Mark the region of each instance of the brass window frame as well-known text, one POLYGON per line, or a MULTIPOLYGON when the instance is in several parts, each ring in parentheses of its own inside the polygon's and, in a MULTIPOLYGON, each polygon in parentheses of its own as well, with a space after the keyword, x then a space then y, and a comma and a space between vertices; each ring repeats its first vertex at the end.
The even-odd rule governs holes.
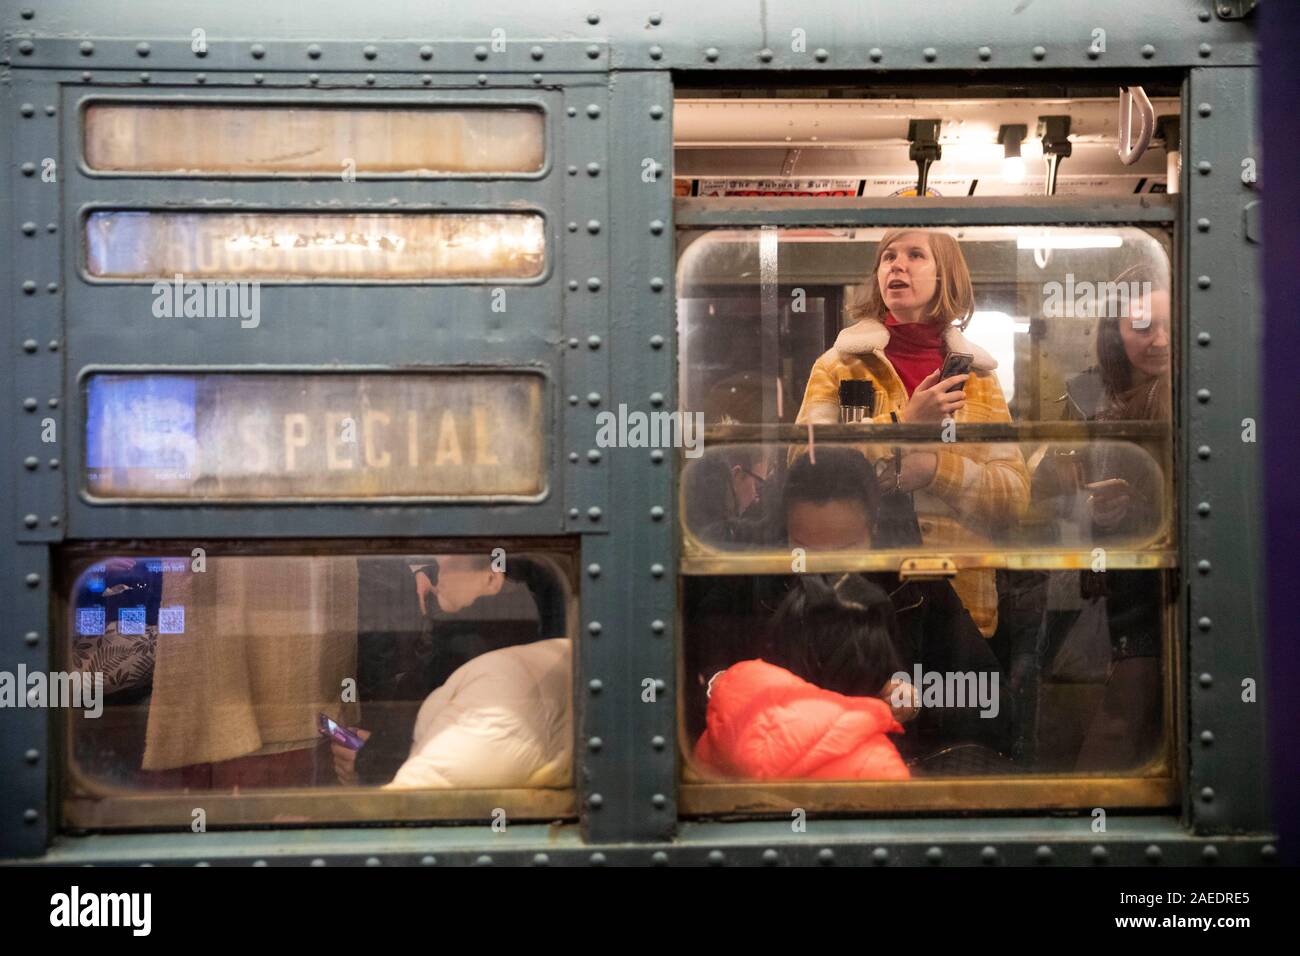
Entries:
MULTIPOLYGON (((579 694, 580 547, 576 537, 508 537, 496 538, 342 539, 277 539, 261 541, 204 541, 207 557, 292 556, 334 556, 350 553, 360 558, 422 554, 478 554, 498 546, 510 552, 545 555, 566 587, 566 629, 575 646, 573 658, 573 765, 569 786, 562 788, 448 789, 385 791, 378 787, 270 788, 231 793, 212 791, 142 791, 94 780, 74 762, 74 724, 62 711, 55 712, 55 738, 63 746, 55 765, 59 829, 80 831, 189 830, 194 823, 193 810, 202 807, 208 829, 373 824, 487 822, 501 809, 510 821, 576 821, 578 814, 577 786, 580 749, 579 694)), ((69 591, 84 569, 79 565, 112 556, 154 556, 168 551, 187 550, 194 542, 186 539, 134 541, 100 540, 71 542, 56 551, 51 606, 55 667, 66 667, 69 660, 69 591)))
MULTIPOLYGON (((1162 580, 1162 709, 1165 717, 1161 745, 1147 765, 1125 774, 1078 774, 929 778, 904 782, 706 781, 691 779, 689 764, 694 742, 686 739, 684 694, 677 700, 678 810, 681 817, 785 816, 795 808, 821 814, 990 813, 1005 811, 1084 811, 1091 808, 1175 809, 1181 801, 1184 755, 1177 743, 1187 704, 1182 687, 1184 621, 1176 586, 1179 575, 1179 502, 1175 494, 1179 424, 1176 412, 1159 437, 1166 449, 1165 539, 1158 548, 1107 550, 1107 568, 1151 569, 1162 580)), ((678 234, 723 229, 842 227, 1110 226, 1169 229, 1170 289, 1177 290, 1181 225, 1176 195, 1104 199, 1043 197, 834 199, 674 199, 674 225, 678 234)), ((684 630, 681 578, 695 575, 790 574, 789 556, 737 555, 706 546, 686 530, 678 514, 677 687, 684 687, 684 630)), ((906 555, 950 557, 958 567, 1064 570, 1078 567, 1082 553, 1066 549, 991 549, 986 552, 947 552, 939 548, 915 548, 906 555)), ((1100 435, 1099 423, 1032 422, 962 427, 958 441, 1100 435)), ((807 572, 899 570, 899 551, 851 556, 808 554, 807 572)), ((790 432, 790 442, 807 441, 807 426, 726 426, 731 441, 790 432)), ((1174 406, 1176 410, 1181 378, 1185 305, 1175 290, 1172 320, 1178 335, 1174 348, 1174 406)), ((880 426, 885 442, 934 440, 934 429, 924 425, 880 426)), ((814 426, 816 435, 863 440, 863 426, 814 426)), ((673 489, 679 500, 683 490, 680 469, 673 489)))
MULTIPOLYGON (((1088 548, 1025 546, 952 549, 939 546, 882 549, 865 552, 808 552, 805 557, 808 573, 879 571, 897 571, 905 558, 932 556, 950 559, 957 569, 1065 570, 1090 568, 1095 547, 1105 547, 1108 570, 1172 568, 1177 567, 1175 488, 1171 469, 1165 471, 1161 525, 1143 544, 1114 548, 1095 542, 1088 548)), ((1129 440, 1148 452, 1161 451, 1156 460, 1163 468, 1172 462, 1172 423, 1142 422, 1032 422, 1024 423, 967 424, 958 429, 953 443, 1080 441, 1091 439, 1129 440)), ((790 574, 789 554, 784 550, 727 550, 704 542, 685 522, 684 488, 678 472, 678 526, 681 537, 680 573, 684 575, 790 574)), ((904 425, 811 425, 812 439, 828 447, 881 443, 900 446, 917 443, 934 444, 938 439, 938 428, 925 424, 904 425)), ((796 445, 809 442, 809 426, 785 424, 706 425, 703 446, 767 444, 796 445)))
MULTIPOLYGON (((896 781, 706 781, 689 769, 694 743, 686 734, 685 695, 678 693, 676 713, 679 768, 678 812, 682 817, 779 816, 788 819, 796 807, 811 813, 895 815, 914 813, 939 814, 1012 811, 1085 811, 1098 807, 1108 809, 1167 809, 1178 806, 1182 791, 1182 769, 1177 730, 1184 722, 1185 700, 1175 692, 1182 669, 1181 616, 1176 593, 1176 570, 1154 571, 1162 579, 1163 591, 1161 674, 1163 723, 1161 744, 1146 764, 1125 774, 1083 774, 1079 773, 933 777, 896 781)), ((679 581, 678 604, 677 687, 685 686, 685 626, 682 619, 679 581)))

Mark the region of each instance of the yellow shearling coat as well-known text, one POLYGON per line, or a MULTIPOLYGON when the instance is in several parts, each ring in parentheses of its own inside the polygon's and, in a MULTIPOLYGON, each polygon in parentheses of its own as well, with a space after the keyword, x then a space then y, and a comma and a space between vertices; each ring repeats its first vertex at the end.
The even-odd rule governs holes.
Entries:
MULTIPOLYGON (((935 449, 938 459, 935 479, 912 495, 924 545, 929 549, 987 547, 999 530, 1013 528, 1028 507, 1031 486, 1019 446, 954 443, 951 448, 935 449)), ((877 394, 874 422, 888 425, 909 400, 904 385, 883 351, 889 340, 889 329, 877 319, 864 319, 842 330, 833 346, 814 363, 797 420, 798 424, 830 424, 839 422, 839 384, 844 379, 872 380, 877 394)), ((956 423, 1011 422, 1011 416, 994 371, 997 363, 987 352, 967 340, 956 327, 949 327, 944 336, 946 350, 973 354, 973 374, 965 385, 966 403, 954 416, 956 423)), ((991 637, 996 629, 998 601, 994 570, 961 571, 952 584, 985 637, 991 637)))

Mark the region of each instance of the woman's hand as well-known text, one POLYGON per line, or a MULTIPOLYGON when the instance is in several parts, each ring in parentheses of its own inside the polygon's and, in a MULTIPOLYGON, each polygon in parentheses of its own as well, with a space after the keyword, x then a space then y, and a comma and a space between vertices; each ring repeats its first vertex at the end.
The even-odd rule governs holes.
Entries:
POLYGON ((902 456, 902 468, 897 474, 892 464, 883 469, 877 480, 881 492, 886 494, 893 492, 910 493, 928 486, 934 479, 938 463, 937 453, 929 452, 910 452, 902 456))
MULTIPOLYGON (((345 786, 352 786, 357 785, 358 781, 355 765, 358 751, 346 747, 336 741, 331 741, 331 750, 335 772, 339 783, 345 786)), ((348 728, 364 740, 368 740, 371 735, 370 731, 357 728, 348 728)))
POLYGON ((1104 530, 1113 530, 1125 519, 1132 502, 1132 489, 1128 482, 1122 479, 1111 479, 1104 481, 1092 483, 1085 487, 1091 492, 1087 500, 1091 511, 1093 523, 1104 530))
POLYGON ((878 696, 890 705, 896 720, 900 723, 906 723, 917 715, 920 705, 920 695, 912 684, 908 681, 895 678, 889 681, 878 696))
POLYGON ((918 384, 907 404, 899 414, 900 422, 918 422, 939 421, 953 415, 965 405, 965 392, 958 387, 970 377, 965 373, 940 380, 941 369, 937 369, 918 384))

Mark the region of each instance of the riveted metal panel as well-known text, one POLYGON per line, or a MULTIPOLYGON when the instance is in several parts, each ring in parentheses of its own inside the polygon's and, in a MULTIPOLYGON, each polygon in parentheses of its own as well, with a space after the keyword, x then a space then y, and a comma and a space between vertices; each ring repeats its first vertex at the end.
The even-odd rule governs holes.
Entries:
MULTIPOLYGON (((18 48, 16 60, 33 68, 157 71, 194 69, 215 72, 246 70, 273 72, 309 69, 316 72, 362 71, 365 76, 381 72, 418 70, 425 67, 446 71, 472 72, 533 71, 543 68, 570 71, 604 71, 607 67, 607 49, 603 43, 552 37, 533 37, 515 32, 497 37, 487 30, 481 39, 424 41, 418 40, 366 39, 381 36, 375 28, 357 24, 356 40, 243 39, 247 26, 232 28, 241 38, 205 31, 201 49, 196 38, 158 37, 159 23, 168 23, 167 33, 177 32, 171 25, 209 19, 207 11, 180 15, 173 7, 131 39, 117 39, 93 30, 93 38, 34 35, 30 41, 32 49, 18 48)), ((252 12, 245 23, 254 22, 258 15, 252 12)))
POLYGON ((1258 196, 1250 179, 1259 160, 1254 71, 1246 69, 1198 69, 1190 72, 1186 102, 1184 170, 1187 248, 1182 287, 1188 317, 1182 397, 1186 500, 1185 568, 1189 633, 1189 807, 1198 833, 1257 832, 1268 828, 1264 705, 1253 701, 1270 690, 1264 674, 1260 523, 1262 510, 1260 462, 1260 363, 1263 327, 1258 285, 1259 249, 1246 236, 1244 210, 1258 196), (1248 695, 1243 683, 1253 681, 1256 693, 1248 695))
POLYGON ((897 5, 883 0, 838 4, 808 4, 793 0, 773 0, 755 5, 737 1, 701 7, 677 0, 652 6, 661 11, 657 26, 640 9, 614 19, 610 39, 614 69, 663 67, 763 71, 850 69, 857 70, 1016 69, 1159 66, 1209 63, 1241 64, 1254 62, 1250 26, 1201 18, 1197 5, 1173 0, 1134 4, 1107 1, 1084 4, 1044 3, 971 4, 962 0, 930 0, 910 15, 901 15, 897 5), (627 21, 639 21, 644 31, 640 43, 620 30, 627 21))
POLYGON ((381 830, 300 830, 188 833, 180 840, 168 834, 109 835, 58 838, 42 864, 121 864, 265 866, 545 866, 870 866, 875 867, 1116 866, 1158 869, 1166 867, 1268 865, 1278 862, 1276 847, 1264 837, 1188 838, 1177 822, 1167 818, 1110 818, 1104 840, 1077 819, 892 820, 888 821, 809 820, 806 834, 793 834, 787 822, 682 824, 676 841, 662 844, 583 843, 577 826, 510 825, 505 832, 486 834, 482 827, 381 830))
MULTIPOLYGON (((676 557, 673 544, 675 448, 613 447, 603 450, 617 506, 609 516, 611 537, 584 541, 584 598, 604 611, 596 633, 584 633, 582 689, 588 701, 580 723, 579 747, 585 759, 579 782, 586 805, 586 833, 592 841, 661 840, 671 836, 675 820, 673 611, 676 591, 676 557)), ((606 160, 613 230, 608 353, 612 378, 609 399, 601 408, 617 414, 624 404, 629 415, 676 409, 671 201, 671 84, 663 73, 622 73, 614 78, 611 96, 610 149, 606 160)))
POLYGON ((894 0, 862 0, 840 4, 810 4, 796 0, 726 0, 706 5, 684 0, 615 5, 567 4, 558 8, 517 0, 502 0, 489 6, 428 4, 407 0, 365 6, 338 2, 315 6, 309 25, 294 17, 273 18, 257 0, 236 0, 190 9, 162 0, 145 0, 96 8, 74 0, 52 0, 33 19, 12 25, 28 45, 13 44, 15 62, 82 68, 88 62, 140 69, 198 62, 229 70, 247 64, 268 69, 290 69, 309 59, 314 44, 321 68, 411 69, 433 37, 445 38, 429 62, 439 69, 527 69, 557 60, 564 69, 681 69, 806 70, 1138 67, 1251 64, 1255 58, 1251 18, 1229 22, 1213 16, 1210 3, 1184 0, 1095 0, 1089 3, 970 4, 967 0, 929 0, 919 15, 901 16, 894 0), (208 51, 201 58, 192 48, 194 30, 203 29, 208 51), (86 36, 97 38, 89 55, 81 47, 86 36))
MULTIPOLYGON (((496 865, 1109 863, 1117 865, 1249 864, 1276 858, 1267 836, 1223 836, 1266 830, 1262 711, 1240 699, 1243 677, 1262 679, 1255 447, 1241 442, 1242 418, 1257 418, 1258 302, 1243 212, 1255 197, 1240 181, 1241 159, 1255 157, 1252 91, 1253 23, 1218 20, 1207 3, 1171 0, 985 5, 933 0, 920 21, 882 0, 814 7, 802 2, 729 0, 707 7, 678 0, 593 12, 589 5, 548 8, 525 0, 433 10, 420 0, 316 6, 312 20, 268 17, 262 0, 203 5, 147 0, 99 7, 74 0, 49 0, 30 19, 7 13, 3 26, 11 203, 1 212, 14 405, 0 434, 12 457, 3 477, 15 506, 5 514, 21 543, 0 560, 17 625, 0 638, 0 668, 48 667, 50 544, 67 533, 63 502, 71 499, 77 535, 98 537, 309 536, 551 534, 560 529, 583 534, 578 776, 583 827, 511 827, 507 836, 462 829, 343 830, 57 838, 45 860, 63 862, 393 863, 496 865), (676 774, 674 748, 675 523, 672 451, 596 448, 596 411, 675 409, 670 175, 642 183, 643 160, 671 163, 671 70, 748 70, 755 82, 784 83, 795 70, 876 74, 954 70, 1085 70, 1089 68, 1192 68, 1186 89, 1184 178, 1182 455, 1189 762, 1188 814, 1200 838, 1172 819, 1110 817, 1107 835, 1079 838, 1085 819, 812 821, 808 835, 792 835, 787 822, 681 824, 672 845, 676 774), (485 287, 421 287, 418 307, 377 286, 313 293, 284 283, 266 290, 308 324, 272 340, 258 363, 396 365, 429 345, 421 315, 434 325, 438 361, 476 362, 486 342, 503 362, 542 363, 552 383, 553 493, 543 505, 482 507, 92 508, 63 486, 79 460, 75 373, 87 364, 164 356, 168 362, 249 362, 247 343, 223 331, 201 343, 116 334, 92 320, 139 308, 130 288, 80 278, 76 214, 101 202, 320 204, 321 183, 117 180, 74 172, 76 102, 89 91, 115 94, 374 98, 465 95, 538 98, 550 109, 549 174, 535 180, 439 182, 359 177, 343 201, 326 200, 319 208, 454 208, 471 203, 527 204, 545 209, 553 266, 541 285, 504 285, 527 300, 527 314, 493 320, 485 287), (23 448, 51 400, 65 454, 28 472, 23 448), (349 310, 390 334, 357 338, 343 317, 349 310), (77 328, 78 353, 64 374, 63 316, 77 328), (348 297, 321 320, 318 305, 332 291, 348 297), (654 703, 642 702, 643 680, 665 682, 654 703), (58 161, 58 184, 41 179, 44 157, 58 161), (454 323, 469 315, 473 332, 459 336, 454 323)), ((0 742, 0 859, 41 854, 50 839, 46 711, 6 711, 0 742)), ((1034 221, 1023 209, 986 212, 966 221, 1034 221)), ((1149 206, 1143 219, 1168 222, 1168 209, 1149 206)), ((933 222, 934 204, 910 207, 933 222)), ((1113 221, 1101 208, 1080 218, 1113 221)))
POLYGON ((0 635, 0 669, 13 678, 18 699, 0 711, 0 801, 0 858, 37 856, 45 850, 51 831, 48 779, 50 770, 51 712, 48 708, 26 706, 28 689, 22 675, 50 670, 50 581, 49 550, 43 543, 29 543, 5 548, 0 561, 0 591, 7 611, 6 625, 0 635))
POLYGON ((564 489, 558 477, 564 436, 561 387, 564 232, 562 207, 564 97, 560 90, 498 74, 492 89, 466 88, 465 77, 440 77, 447 85, 430 89, 245 91, 209 84, 202 89, 154 86, 129 93, 100 85, 100 80, 63 86, 62 168, 67 172, 62 251, 67 299, 66 406, 68 416, 69 534, 81 538, 250 536, 555 534, 563 527, 564 489), (341 503, 230 505, 197 508, 142 504, 119 506, 92 504, 82 492, 84 422, 79 380, 89 368, 259 369, 510 368, 539 371, 545 376, 547 492, 537 503, 495 504, 489 519, 485 504, 378 502, 365 510, 341 503), (116 209, 341 212, 533 212, 545 217, 547 270, 538 279, 417 282, 261 281, 258 326, 244 329, 238 319, 159 319, 153 315, 154 281, 106 281, 86 274, 83 221, 93 210, 116 209), (324 102, 364 106, 461 105, 541 108, 546 116, 547 153, 542 174, 534 177, 421 178, 412 176, 337 178, 103 177, 79 167, 81 110, 107 96, 115 102, 288 103, 324 102))
POLYGON ((14 529, 20 541, 52 541, 60 539, 65 528, 64 489, 68 465, 65 454, 72 444, 61 385, 63 353, 62 312, 66 288, 61 271, 60 197, 67 171, 58 158, 58 87, 48 79, 20 74, 15 76, 5 108, 10 155, 7 166, 10 220, 6 223, 4 260, 9 273, 4 292, 9 306, 8 352, 11 374, 5 394, 6 414, 13 430, 5 479, 13 484, 13 511, 6 515, 7 529, 14 529))
POLYGON ((595 414, 611 406, 612 345, 608 333, 613 274, 609 251, 613 225, 610 214, 609 125, 610 108, 608 78, 578 80, 565 87, 564 109, 556 118, 556 138, 564 143, 564 160, 555 171, 563 182, 563 214, 559 223, 563 237, 564 267, 557 280, 563 287, 562 395, 564 423, 559 466, 565 497, 565 527, 582 534, 604 534, 611 521, 608 493, 611 469, 605 452, 596 446, 595 414))

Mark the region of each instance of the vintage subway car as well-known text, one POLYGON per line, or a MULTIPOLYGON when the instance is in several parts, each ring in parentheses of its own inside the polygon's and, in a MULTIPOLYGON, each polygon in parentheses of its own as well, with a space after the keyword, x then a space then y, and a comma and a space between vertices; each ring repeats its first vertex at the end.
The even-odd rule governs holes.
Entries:
POLYGON ((1266 864, 1277 855, 1267 801, 1258 451, 1259 331, 1255 5, 1250 0, 997 4, 936 0, 904 15, 882 3, 317 4, 306 16, 251 3, 55 3, 6 6, 4 33, 6 400, 5 608, 0 860, 55 863, 700 864, 1266 864), (926 356, 955 361, 938 385, 926 356))

